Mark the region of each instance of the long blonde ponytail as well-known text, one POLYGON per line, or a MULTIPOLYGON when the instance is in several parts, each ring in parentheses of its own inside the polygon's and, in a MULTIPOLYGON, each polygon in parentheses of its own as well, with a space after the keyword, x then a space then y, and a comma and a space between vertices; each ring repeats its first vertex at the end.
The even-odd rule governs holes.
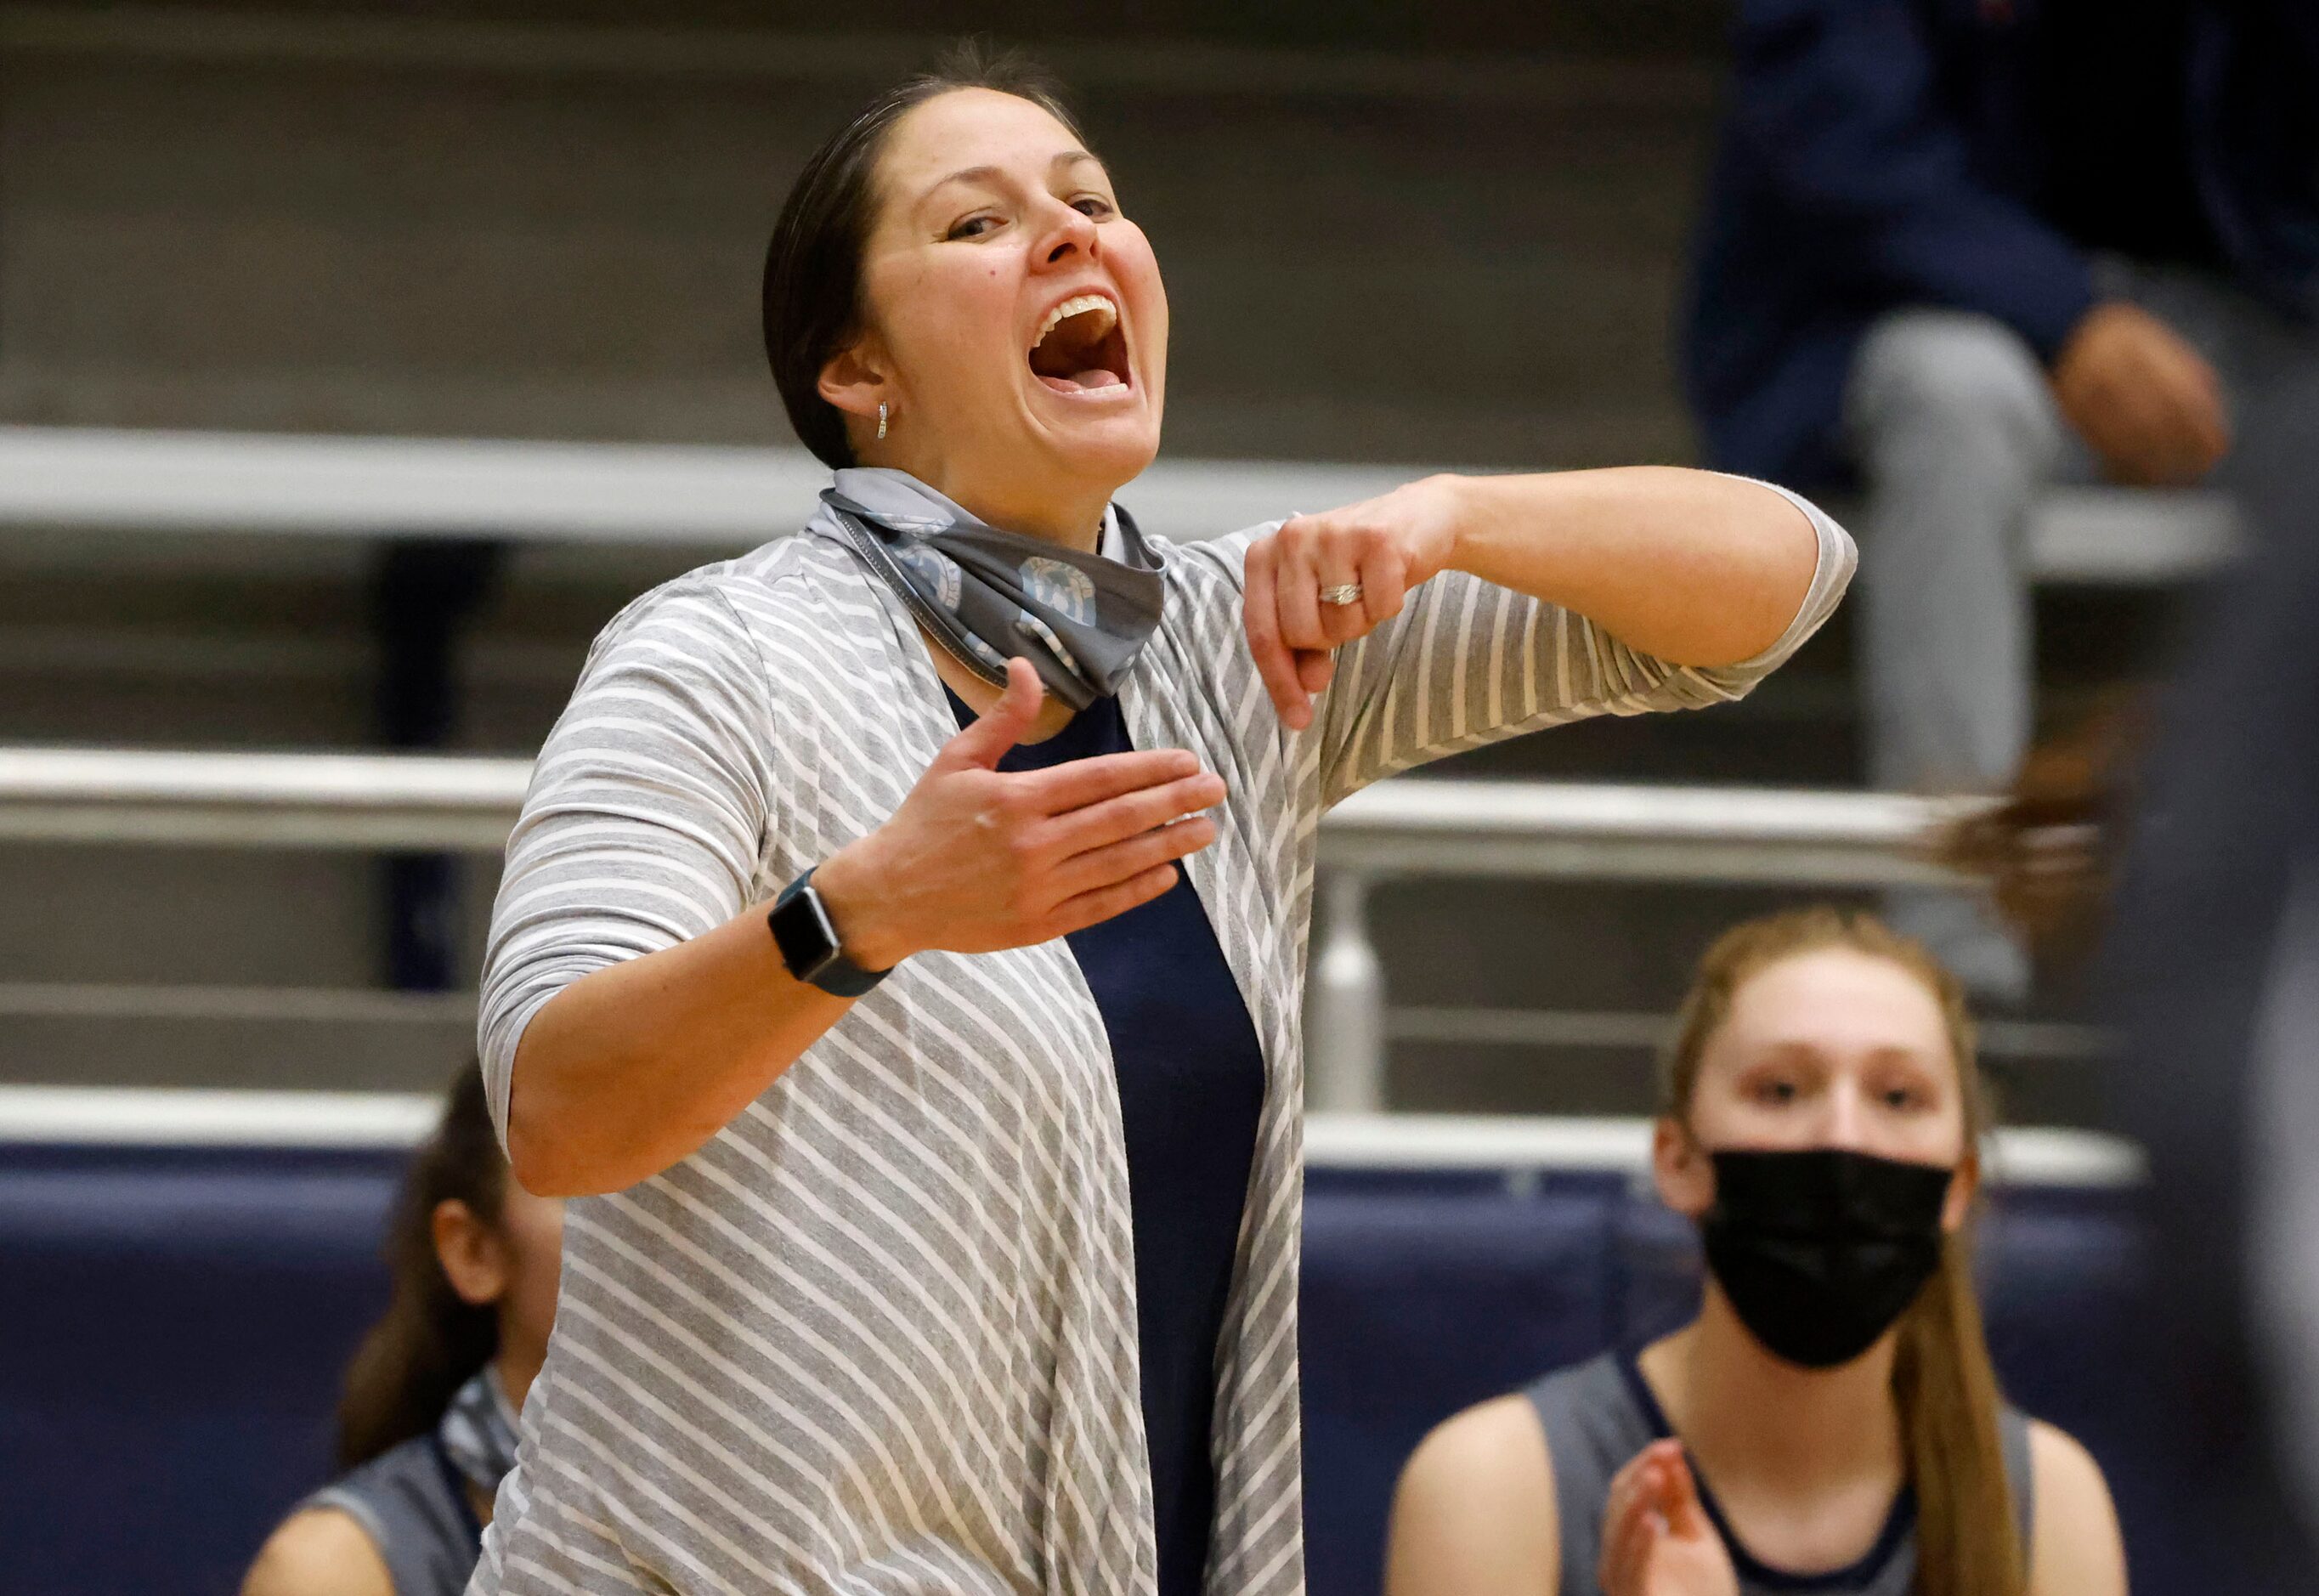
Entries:
POLYGON ((1892 1384, 1917 1504, 1918 1596, 1972 1596, 2021 1592, 2026 1583, 2025 1559, 2005 1466, 1999 1420, 2001 1393, 1988 1353, 1965 1236, 1947 1238, 1940 1267, 1902 1318, 1892 1384))
MULTIPOLYGON (((1916 1596, 2020 1596, 2026 1586, 2026 1559, 2008 1484, 1999 1420, 2001 1394, 1989 1352, 1973 1282, 1968 1228, 1945 1239, 1940 1267, 1900 1320, 1892 1386, 1917 1507, 1916 1596)), ((1961 985, 1926 950, 1866 914, 1820 906, 1759 918, 1728 930, 1703 954, 1683 1007, 1662 1079, 1661 1113, 1680 1122, 1687 1121, 1705 1046, 1725 1021, 1737 991, 1755 973, 1790 957, 1827 948, 1845 948, 1899 965, 1923 981, 1942 1006, 1962 1093, 1969 1144, 1976 1144, 1991 1124, 1990 1096, 1976 1061, 1973 1029, 1961 985)))

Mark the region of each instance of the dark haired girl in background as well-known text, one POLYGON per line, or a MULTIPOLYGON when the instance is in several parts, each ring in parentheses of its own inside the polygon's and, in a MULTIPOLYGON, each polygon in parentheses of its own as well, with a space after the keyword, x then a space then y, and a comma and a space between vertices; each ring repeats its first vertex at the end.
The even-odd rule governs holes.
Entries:
MULTIPOLYGON (((1319 816, 1367 782, 1433 758, 1582 717, 1702 707, 1744 694, 1826 618, 1851 573, 1849 538, 1809 505, 1756 482, 1674 468, 1422 480, 1365 503, 1178 546, 1143 536, 1112 496, 1152 462, 1160 437, 1169 314, 1151 246, 1053 96, 1020 74, 974 62, 883 95, 811 158, 776 221, 765 274, 765 343, 792 424, 835 476, 805 532, 691 574, 631 605, 598 640, 512 834, 482 987, 483 1062, 519 1177, 572 1203, 556 1330, 478 1572, 478 1592, 656 1591, 1292 1596, 1304 1589, 1295 1318, 1302 1102, 1299 1017, 1319 816)), ((1299 240, 1272 237, 1245 262, 1253 294, 1300 293, 1299 240)))
POLYGON ((1962 986, 1923 949, 1870 917, 1822 908, 1771 916, 1733 928, 1704 954, 1670 1055, 1652 1158, 1662 1199, 1701 1225, 1710 1279, 1700 1317, 1638 1353, 1617 1350, 1456 1416, 1429 1436, 1406 1467, 1394 1510, 1387 1596, 1759 1596, 1798 1590, 1880 1596, 2124 1596, 2125 1573, 2116 1521, 2099 1468, 2075 1441, 2002 1402, 1973 1293, 1967 1229, 1990 1115, 1962 986))
POLYGON ((437 1132, 417 1155, 397 1204, 386 1248, 393 1283, 388 1310, 365 1338, 348 1370, 338 1413, 339 1479, 304 1501, 273 1532, 247 1578, 242 1596, 457 1596, 470 1578, 499 1483, 514 1462, 515 1418, 543 1359, 555 1309, 562 1204, 528 1193, 510 1179, 489 1116, 480 1073, 468 1068, 455 1083, 437 1132))

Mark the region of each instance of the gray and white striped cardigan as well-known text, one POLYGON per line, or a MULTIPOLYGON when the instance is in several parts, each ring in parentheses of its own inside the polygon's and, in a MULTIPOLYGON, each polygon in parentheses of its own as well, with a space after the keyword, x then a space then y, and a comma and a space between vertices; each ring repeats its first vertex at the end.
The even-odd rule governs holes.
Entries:
MULTIPOLYGON (((970 957, 931 951, 907 961, 698 1153, 633 1188, 568 1205, 558 1321, 472 1591, 1150 1594, 1156 1577, 1149 1474, 1140 1407, 1128 1183, 1112 1064, 1100 1016, 1065 942, 970 957)), ((1241 632, 1243 555, 1263 528, 1158 550, 1168 567, 1164 619, 1121 696, 1135 745, 1187 747, 1228 783, 1215 843, 1187 862, 1262 1042, 1268 1078, 1216 1372, 1217 1519, 1205 1589, 1214 1596, 1282 1596, 1303 1590, 1296 1314, 1301 1186, 1300 1020, 1317 822, 1326 807, 1375 779, 1512 735, 1585 717, 1703 706, 1739 697, 1813 632, 1840 600, 1856 557, 1845 531, 1800 499, 1819 537, 1817 575, 1788 632, 1758 659, 1724 669, 1683 669, 1632 651, 1576 616, 1453 572, 1421 587, 1399 618, 1346 649, 1311 730, 1288 734, 1270 707, 1241 632)), ((483 981, 481 1053, 501 1132, 518 1037, 546 1000, 587 972, 709 931, 889 816, 956 726, 925 646, 902 605, 835 542, 800 535, 681 578, 633 603, 604 630, 544 752, 507 858, 483 981)))

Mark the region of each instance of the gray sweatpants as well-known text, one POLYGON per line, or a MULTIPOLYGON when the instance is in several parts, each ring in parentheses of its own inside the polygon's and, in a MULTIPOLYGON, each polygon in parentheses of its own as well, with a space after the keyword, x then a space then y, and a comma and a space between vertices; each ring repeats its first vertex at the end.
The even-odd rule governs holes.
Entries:
MULTIPOLYGON (((1887 790, 1999 792, 2012 780, 2033 735, 2034 650, 2026 527, 2036 498, 2055 483, 2094 480, 2098 468, 2056 409, 2044 368, 2024 339, 1993 318, 1953 309, 1909 308, 1886 314, 1863 338, 1848 377, 1845 420, 1866 484, 1859 602, 1864 607, 1863 683, 1872 782, 1887 790)), ((2232 412, 2233 451, 2216 473, 2257 537, 2319 535, 2314 507, 2290 488, 2319 449, 2319 331, 2289 320, 2212 273, 2103 260, 2097 275, 2106 296, 2131 300, 2165 320, 2201 351, 2221 374, 2232 412)), ((2027 991, 2026 954, 1975 900, 1942 893, 1897 895, 1890 912, 1901 928, 1922 938, 1980 993, 2017 999, 2027 991)))

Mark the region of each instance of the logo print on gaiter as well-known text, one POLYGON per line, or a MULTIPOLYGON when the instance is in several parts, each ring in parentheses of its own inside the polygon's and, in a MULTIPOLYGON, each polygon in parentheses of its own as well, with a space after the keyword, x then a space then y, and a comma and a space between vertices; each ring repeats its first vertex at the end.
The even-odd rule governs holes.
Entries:
POLYGON ((1024 561, 1019 570, 1026 600, 1045 606, 1065 618, 1081 625, 1094 625, 1096 619, 1096 589, 1092 578, 1078 567, 1058 560, 1034 556, 1024 561))

